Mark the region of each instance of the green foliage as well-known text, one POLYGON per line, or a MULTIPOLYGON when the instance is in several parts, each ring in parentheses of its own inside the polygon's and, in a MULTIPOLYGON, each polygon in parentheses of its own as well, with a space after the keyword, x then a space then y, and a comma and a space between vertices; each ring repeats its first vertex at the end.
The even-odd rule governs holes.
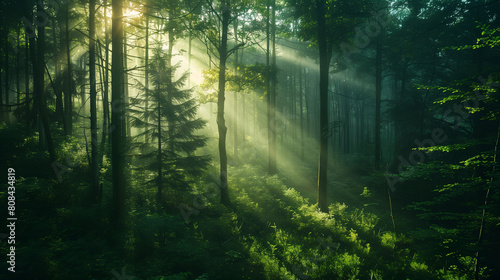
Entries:
MULTIPOLYGON (((266 88, 266 80, 268 76, 271 79, 276 79, 278 74, 278 70, 275 66, 271 65, 268 68, 265 64, 257 63, 258 64, 246 65, 237 65, 238 73, 237 75, 227 69, 226 76, 227 90, 235 94, 241 92, 264 92, 266 88)), ((200 90, 198 90, 199 101, 202 103, 211 102, 215 102, 217 99, 219 72, 219 70, 217 69, 202 70, 203 81, 200 86, 200 90)))
MULTIPOLYGON (((33 177, 19 179, 19 204, 24 222, 18 233, 25 240, 18 251, 29 261, 37 264, 26 270, 27 276, 59 280, 76 273, 85 278, 107 279, 113 277, 109 272, 134 263, 132 270, 127 268, 127 274, 139 279, 305 279, 399 279, 434 279, 432 266, 417 257, 410 247, 411 241, 405 236, 391 232, 375 233, 380 230, 377 215, 336 202, 329 205, 330 214, 322 213, 296 190, 290 187, 278 176, 262 176, 263 170, 255 164, 229 168, 233 200, 238 209, 235 213, 222 206, 214 199, 209 199, 205 208, 187 225, 179 213, 175 202, 192 200, 193 195, 207 191, 206 186, 213 184, 211 176, 207 174, 197 178, 191 192, 169 192, 171 201, 164 212, 158 212, 154 206, 154 191, 143 184, 147 174, 132 170, 130 211, 127 229, 124 236, 127 246, 119 249, 113 248, 107 240, 117 238, 104 214, 106 208, 82 207, 87 186, 79 177, 71 179, 71 184, 33 177)), ((102 206, 109 205, 112 195, 107 176, 103 176, 104 186, 102 206)), ((71 142, 59 146, 61 156, 79 145, 71 142)), ((464 270, 442 272, 442 280, 451 275, 461 276, 464 270)), ((72 172, 79 172, 86 165, 78 165, 72 172)), ((5 193, 0 193, 0 199, 5 199, 5 193)), ((28 140, 22 145, 30 145, 28 140)))
POLYGON ((359 195, 367 198, 372 197, 372 194, 367 187, 364 187, 363 192, 359 195))
POLYGON ((394 249, 396 245, 397 239, 395 233, 390 232, 386 232, 380 237, 381 239, 381 244, 391 249, 394 249))
POLYGON ((448 49, 457 50, 477 49, 484 48, 491 48, 500 47, 500 28, 495 28, 488 24, 481 24, 476 27, 482 30, 481 35, 486 37, 477 38, 476 44, 472 45, 467 45, 456 47, 451 47, 448 49))
POLYGON ((205 122, 197 117, 198 104, 191 96, 191 90, 182 89, 187 78, 187 73, 182 74, 179 79, 174 80, 175 72, 180 66, 179 65, 169 66, 170 58, 163 54, 161 49, 157 47, 150 62, 148 71, 151 79, 152 89, 147 89, 137 80, 137 87, 142 91, 143 95, 132 99, 132 125, 142 131, 135 136, 134 151, 139 160, 136 164, 140 169, 156 172, 157 176, 154 181, 161 186, 165 181, 171 186, 181 186, 185 184, 187 174, 193 175, 198 174, 207 165, 209 160, 207 156, 197 155, 196 150, 205 145, 207 138, 194 133, 205 126, 205 122))
MULTIPOLYGON (((496 70, 489 73, 487 78, 478 74, 458 80, 444 86, 426 87, 440 92, 440 98, 435 102, 437 115, 455 131, 460 124, 471 133, 453 139, 454 143, 444 145, 427 147, 418 149, 432 154, 431 158, 438 159, 414 166, 403 174, 403 178, 422 183, 422 179, 439 181, 433 185, 434 193, 426 200, 413 203, 406 208, 416 211, 418 217, 430 224, 429 228, 416 230, 412 235, 417 238, 437 245, 433 248, 428 248, 422 253, 430 255, 441 263, 448 263, 447 268, 440 271, 444 279, 474 279, 476 256, 496 254, 485 243, 497 243, 497 240, 486 240, 489 234, 496 232, 495 226, 500 219, 498 208, 498 184, 492 183, 498 180, 498 162, 496 158, 498 139, 497 133, 500 101, 498 97, 499 74, 496 70), (460 110, 460 119, 462 123, 457 124, 457 118, 449 115, 452 110, 460 110), (478 238, 477 232, 481 232, 481 242, 478 238), (467 118, 471 124, 466 123, 467 118)), ((464 52, 474 49, 482 49, 475 52, 490 48, 497 49, 499 45, 498 29, 489 25, 479 25, 484 37, 478 38, 476 44, 447 48, 464 52)), ((479 273, 485 277, 487 273, 486 263, 490 263, 486 257, 480 257, 479 273)))

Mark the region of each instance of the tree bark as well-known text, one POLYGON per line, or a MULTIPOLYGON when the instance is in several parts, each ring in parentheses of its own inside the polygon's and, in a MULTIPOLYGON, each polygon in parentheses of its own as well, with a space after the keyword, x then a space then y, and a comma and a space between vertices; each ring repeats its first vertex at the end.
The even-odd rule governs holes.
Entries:
POLYGON ((6 105, 4 109, 5 113, 5 120, 6 124, 10 124, 10 105, 9 107, 10 101, 10 96, 9 75, 9 48, 10 50, 9 43, 7 37, 7 33, 5 33, 5 45, 4 49, 5 53, 5 62, 4 66, 5 74, 5 82, 4 80, 5 88, 5 105, 6 105))
POLYGON ((112 97, 113 101, 112 108, 112 156, 111 154, 112 168, 113 198, 113 211, 112 220, 115 225, 120 228, 122 227, 125 219, 125 200, 126 182, 124 174, 125 164, 124 151, 125 153, 125 138, 123 134, 123 127, 122 122, 124 118, 125 107, 124 100, 124 88, 123 45, 122 0, 113 0, 112 5, 113 14, 112 21, 112 97))
MULTIPOLYGON (((145 38, 145 101, 146 99, 145 106, 145 112, 148 112, 149 102, 149 49, 149 9, 150 8, 146 7, 146 16, 145 21, 146 28, 145 33, 146 31, 145 38)), ((149 120, 147 114, 144 122, 149 123, 149 120)), ((149 139, 145 134, 145 142, 148 143, 149 139)))
POLYGON ((227 45, 228 31, 230 16, 230 1, 224 0, 222 3, 222 35, 220 49, 218 50, 220 58, 219 65, 219 77, 217 109, 217 121, 219 136, 219 145, 220 167, 221 197, 221 203, 227 207, 231 207, 232 206, 230 201, 228 189, 227 162, 226 139, 227 128, 225 124, 224 112, 225 102, 226 65, 227 57, 227 45))
POLYGON ((106 20, 104 21, 105 39, 105 60, 103 57, 101 45, 99 45, 99 50, 101 61, 101 65, 102 73, 101 80, 104 79, 103 84, 103 113, 102 136, 100 146, 99 160, 99 164, 102 164, 103 156, 107 152, 106 145, 106 136, 109 140, 110 129, 109 102, 109 52, 108 48, 109 42, 107 20, 107 9, 104 9, 104 17, 106 20))
POLYGON ((275 174, 277 171, 277 164, 276 155, 277 151, 276 140, 276 87, 276 68, 277 70, 276 61, 276 17, 275 13, 276 7, 276 1, 272 0, 272 19, 271 17, 272 24, 271 28, 272 48, 272 65, 273 73, 271 81, 270 102, 271 100, 270 125, 271 132, 270 145, 271 154, 270 158, 272 168, 270 174, 275 174))
POLYGON ((64 98, 64 106, 65 116, 64 121, 66 122, 65 129, 66 127, 65 134, 67 135, 71 135, 73 130, 72 109, 73 105, 72 104, 72 95, 74 91, 74 88, 72 72, 71 54, 70 45, 69 20, 69 1, 66 5, 66 20, 65 24, 66 50, 67 69, 66 74, 67 74, 66 81, 66 86, 64 98))
MULTIPOLYGON (((124 93, 124 104, 128 104, 129 102, 129 95, 128 76, 128 72, 126 71, 128 68, 128 59, 127 38, 127 34, 124 28, 123 30, 123 69, 124 69, 123 74, 124 79, 123 83, 124 93)), ((125 105, 124 107, 124 118, 122 119, 124 132, 123 130, 123 132, 125 137, 130 137, 130 127, 129 114, 128 110, 125 105)))
MULTIPOLYGON (((16 31, 17 40, 16 55, 16 74, 15 72, 16 80, 16 93, 17 103, 15 104, 19 104, 20 102, 20 97, 21 93, 20 88, 20 56, 19 52, 20 48, 20 26, 18 27, 16 31)), ((16 108, 18 107, 17 105, 16 108)))
POLYGON ((89 61, 90 83, 90 111, 91 115, 90 119, 91 137, 91 164, 90 168, 91 190, 91 200, 96 203, 97 201, 99 190, 98 163, 98 137, 97 130, 98 132, 97 123, 97 101, 96 78, 96 69, 95 32, 95 0, 90 0, 89 3, 89 61))
MULTIPOLYGON (((160 210, 160 206, 161 207, 163 199, 162 200, 163 194, 162 188, 163 187, 162 160, 162 139, 161 116, 161 102, 158 98, 157 102, 158 110, 157 128, 158 132, 157 150, 158 152, 157 156, 158 164, 158 171, 157 192, 157 205, 160 210)), ((160 93, 156 93, 154 94, 158 94, 160 93)))
POLYGON ((300 135, 301 155, 301 159, 304 159, 304 134, 303 115, 303 99, 302 80, 302 73, 303 69, 301 67, 299 70, 299 97, 300 103, 299 101, 300 111, 300 135))
POLYGON ((376 82, 375 97, 376 101, 375 124, 375 169, 378 170, 380 169, 381 155, 381 138, 380 134, 381 124, 381 106, 382 74, 381 76, 382 68, 381 63, 382 53, 382 49, 380 37, 377 42, 376 49, 376 71, 375 76, 376 82))
MULTIPOLYGON (((233 122, 233 141, 234 149, 233 154, 234 158, 237 158, 238 138, 238 131, 237 127, 238 123, 237 121, 238 111, 238 104, 237 97, 238 91, 234 92, 234 102, 233 107, 234 105, 233 122)), ((235 45, 239 44, 238 43, 237 29, 238 27, 238 21, 235 17, 234 22, 234 29, 235 45)), ((235 56, 234 75, 237 76, 238 74, 238 50, 235 51, 235 56)))
POLYGON ((323 0, 316 0, 316 9, 318 24, 318 39, 320 63, 320 80, 319 84, 320 92, 320 150, 318 174, 318 202, 320 211, 328 213, 327 194, 327 190, 328 140, 329 129, 328 128, 329 121, 328 120, 328 92, 329 64, 331 56, 328 50, 328 45, 326 35, 325 12, 325 4, 323 0))
POLYGON ((268 159, 269 161, 268 172, 272 175, 276 173, 276 148, 275 135, 274 127, 273 114, 274 109, 273 107, 272 78, 272 69, 270 60, 271 36, 272 35, 270 29, 271 21, 270 17, 271 13, 271 0, 267 0, 267 5, 266 39, 267 42, 266 55, 267 76, 266 79, 267 106, 267 116, 268 138, 268 159))
POLYGON ((25 117, 25 121, 26 129, 28 133, 29 134, 31 130, 30 127, 30 105, 31 103, 30 99, 29 86, 29 37, 27 33, 25 35, 25 103, 25 112, 26 116, 25 117))

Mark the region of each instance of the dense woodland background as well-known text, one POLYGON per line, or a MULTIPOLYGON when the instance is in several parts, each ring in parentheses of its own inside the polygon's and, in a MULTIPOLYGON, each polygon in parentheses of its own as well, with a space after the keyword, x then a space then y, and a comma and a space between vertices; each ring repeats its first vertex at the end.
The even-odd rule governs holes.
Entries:
POLYGON ((15 196, 16 230, 16 273, 8 271, 8 227, 0 230, 1 279, 399 279, 500 279, 500 194, 497 155, 500 132, 499 113, 500 59, 500 0, 455 1, 449 0, 310 0, 88 0, 4 0, 0 2, 0 148, 2 220, 6 221, 9 196, 15 196))

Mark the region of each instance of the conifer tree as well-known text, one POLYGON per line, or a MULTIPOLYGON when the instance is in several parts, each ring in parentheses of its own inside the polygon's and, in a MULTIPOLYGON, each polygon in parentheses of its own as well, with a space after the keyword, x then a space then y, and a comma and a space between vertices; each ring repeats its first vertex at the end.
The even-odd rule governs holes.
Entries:
MULTIPOLYGON (((209 157, 196 155, 194 151, 205 145, 206 138, 195 134, 195 131, 204 127, 205 121, 196 117, 198 106, 191 96, 192 89, 183 89, 188 77, 188 72, 183 73, 179 78, 175 80, 175 72, 179 68, 179 64, 168 66, 168 54, 164 54, 161 48, 156 48, 149 62, 148 67, 149 80, 151 87, 148 94, 143 94, 136 98, 131 98, 132 127, 141 128, 143 132, 139 133, 135 137, 140 156, 144 161, 144 168, 153 172, 153 179, 149 182, 156 183, 158 203, 162 204, 164 186, 175 187, 185 186, 187 179, 186 175, 199 173, 208 162, 209 157), (138 141, 146 139, 143 143, 138 141)), ((137 86, 142 93, 146 92, 146 87, 138 81, 137 86)))

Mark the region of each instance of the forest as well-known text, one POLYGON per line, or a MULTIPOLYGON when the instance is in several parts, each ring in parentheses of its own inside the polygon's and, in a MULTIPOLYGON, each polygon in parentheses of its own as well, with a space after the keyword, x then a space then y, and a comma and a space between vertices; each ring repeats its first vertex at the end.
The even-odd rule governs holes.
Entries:
POLYGON ((416 279, 500 279, 500 167, 497 159, 500 137, 500 0, 4 0, 0 2, 0 279, 61 280, 75 279, 150 280, 195 280, 416 279))

